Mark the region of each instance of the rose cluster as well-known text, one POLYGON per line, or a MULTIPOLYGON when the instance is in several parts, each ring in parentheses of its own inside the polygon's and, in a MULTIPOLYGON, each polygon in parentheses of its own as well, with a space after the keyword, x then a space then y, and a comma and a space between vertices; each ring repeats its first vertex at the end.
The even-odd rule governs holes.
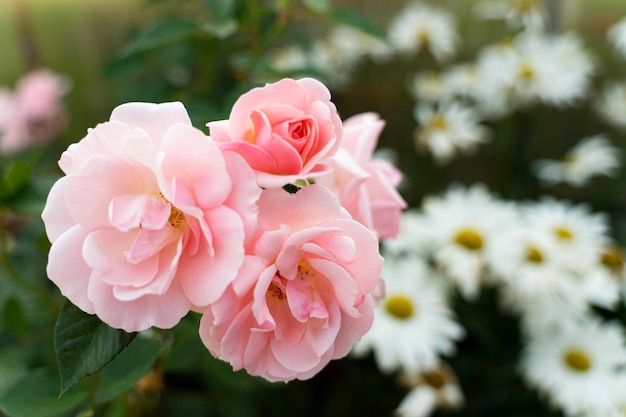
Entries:
POLYGON ((384 291, 378 240, 393 237, 398 231, 400 215, 406 205, 396 189, 402 174, 390 163, 372 155, 384 122, 370 112, 342 121, 326 87, 316 80, 308 78, 298 80, 286 79, 247 91, 235 103, 227 120, 209 122, 210 136, 193 127, 182 103, 126 103, 114 109, 109 121, 96 126, 62 154, 59 164, 65 175, 52 186, 42 216, 51 245, 46 273, 72 303, 113 327, 132 332, 155 327, 172 328, 190 311, 202 313, 199 336, 212 354, 247 372, 274 381, 310 378, 331 360, 345 356, 353 344, 372 326, 373 310, 384 291))

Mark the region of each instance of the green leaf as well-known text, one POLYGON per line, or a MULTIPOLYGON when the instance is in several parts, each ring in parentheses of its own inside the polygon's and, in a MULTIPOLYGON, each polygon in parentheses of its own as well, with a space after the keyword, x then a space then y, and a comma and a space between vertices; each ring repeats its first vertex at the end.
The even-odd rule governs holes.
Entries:
POLYGON ((12 417, 52 417, 75 409, 89 397, 88 387, 82 384, 67 392, 61 399, 58 394, 58 376, 46 369, 37 369, 29 372, 19 379, 7 390, 0 397, 0 411, 12 417))
POLYGON ((336 8, 331 11, 328 15, 331 19, 339 23, 347 25, 378 38, 382 39, 386 38, 384 32, 377 26, 365 15, 350 9, 336 8))
POLYGON ((15 194, 27 185, 30 179, 31 171, 30 166, 24 162, 19 160, 14 160, 10 164, 0 180, 0 199, 7 199, 15 194))
POLYGON ((86 314, 71 303, 67 299, 61 307, 54 331, 54 342, 61 378, 61 395, 70 387, 85 377, 96 372, 105 366, 135 338, 136 333, 128 333, 122 330, 112 328, 99 320, 98 316, 86 314))
POLYGON ((156 341, 142 336, 138 337, 112 361, 105 367, 104 367, 99 375, 99 389, 96 396, 96 402, 106 402, 111 400, 127 391, 135 385, 139 379, 148 373, 152 368, 157 359, 161 349, 161 345, 156 341))
POLYGON ((307 9, 314 13, 323 14, 327 14, 330 10, 330 4, 328 0, 304 0, 304 4, 307 9))
POLYGON ((193 20, 178 18, 171 18, 160 21, 151 27, 138 36, 138 38, 127 47, 124 55, 129 55, 175 43, 188 38, 198 33, 200 28, 199 23, 193 20))
POLYGON ((223 20, 228 20, 233 19, 235 10, 236 0, 204 0, 203 2, 205 7, 211 15, 212 19, 216 21, 223 20))

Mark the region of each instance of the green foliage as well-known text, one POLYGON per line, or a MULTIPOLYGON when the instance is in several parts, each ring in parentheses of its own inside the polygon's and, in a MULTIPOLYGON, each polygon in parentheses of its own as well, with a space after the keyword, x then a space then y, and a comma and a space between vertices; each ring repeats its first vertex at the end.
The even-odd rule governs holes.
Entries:
POLYGON ((61 376, 61 396, 69 388, 85 377, 95 373, 107 364, 129 344, 135 337, 137 333, 127 333, 122 330, 114 329, 100 321, 97 316, 85 313, 69 301, 65 301, 60 310, 54 333, 54 343, 61 376))
POLYGON ((343 8, 336 8, 328 11, 327 13, 328 17, 338 23, 347 25, 355 28, 356 29, 380 39, 384 39, 385 35, 383 31, 373 23, 371 19, 365 15, 357 12, 351 9, 343 8))
POLYGON ((179 42, 185 41, 187 39, 198 33, 200 26, 196 21, 188 19, 176 18, 172 17, 158 22, 147 29, 131 43, 124 51, 124 55, 130 55, 135 54, 149 50, 159 48, 179 42))
POLYGON ((59 397, 58 390, 58 376, 49 370, 41 368, 30 370, 20 377, 14 383, 0 398, 0 409, 8 415, 14 417, 47 417, 58 416, 76 409, 87 400, 89 393, 87 386, 82 385, 66 392, 63 397, 59 397))

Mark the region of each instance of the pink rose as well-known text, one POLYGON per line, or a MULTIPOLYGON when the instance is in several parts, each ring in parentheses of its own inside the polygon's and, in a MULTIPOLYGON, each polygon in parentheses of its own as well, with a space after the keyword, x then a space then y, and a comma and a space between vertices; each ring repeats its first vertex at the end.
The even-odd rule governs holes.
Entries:
POLYGON ((19 115, 14 94, 7 89, 0 89, 0 153, 5 154, 10 154, 18 152, 30 146, 25 125, 19 115))
POLYGON ((319 179, 319 182, 332 189, 339 198, 343 207, 347 209, 354 218, 376 233, 379 239, 388 239, 396 236, 398 232, 402 210, 406 207, 406 203, 396 189, 402 178, 402 173, 389 162, 383 159, 372 157, 376 148, 379 136, 384 126, 384 122, 375 113, 364 113, 352 117, 344 121, 344 134, 340 148, 332 159, 333 172, 319 179))
POLYGON ((6 90, 0 91, 0 112, 5 113, 0 118, 0 151, 7 154, 19 152, 36 145, 46 145, 59 136, 66 127, 66 112, 62 100, 69 90, 70 83, 67 79, 47 69, 40 69, 31 72, 22 77, 18 82, 15 92, 11 93, 6 90))
POLYGON ((243 368, 253 375, 259 375, 273 381, 310 378, 319 371, 331 360, 345 356, 353 344, 371 327, 374 306, 382 285, 380 274, 383 260, 378 251, 378 241, 372 232, 350 217, 340 206, 336 197, 325 187, 311 184, 292 195, 281 189, 266 189, 259 199, 259 230, 247 247, 248 255, 238 277, 219 300, 208 307, 201 320, 200 336, 212 354, 230 363, 236 371, 243 368))
POLYGON ((212 137, 218 142, 223 150, 229 150, 241 154, 256 172, 259 185, 263 187, 279 187, 297 180, 321 175, 331 169, 322 162, 332 155, 338 149, 342 133, 342 125, 334 105, 330 100, 330 91, 319 81, 309 78, 298 80, 284 79, 275 83, 253 89, 239 98, 233 107, 228 120, 218 121, 208 123, 212 137))
POLYGON ((73 303, 88 313, 94 313, 111 326, 129 331, 138 331, 154 326, 165 328, 173 327, 191 308, 204 306, 218 299, 234 279, 244 259, 244 243, 256 228, 256 201, 260 193, 254 174, 242 158, 235 154, 223 155, 213 141, 192 126, 185 108, 179 103, 150 104, 146 103, 128 103, 115 108, 109 121, 89 130, 87 136, 63 153, 59 165, 66 175, 57 181, 51 190, 42 216, 51 245, 47 270, 48 276, 73 303))

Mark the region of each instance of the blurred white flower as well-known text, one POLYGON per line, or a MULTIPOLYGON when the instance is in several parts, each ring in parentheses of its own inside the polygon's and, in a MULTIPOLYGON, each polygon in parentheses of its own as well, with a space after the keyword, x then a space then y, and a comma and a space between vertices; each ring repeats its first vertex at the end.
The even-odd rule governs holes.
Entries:
POLYGON ((595 103, 595 108, 599 115, 605 119, 608 123, 617 128, 622 129, 626 129, 626 81, 621 81, 617 82, 613 81, 605 84, 602 88, 595 103))
POLYGON ((566 153, 561 160, 554 160, 544 159, 536 161, 533 167, 536 175, 542 182, 551 185, 562 182, 577 187, 585 186, 592 177, 599 175, 613 176, 620 166, 620 149, 612 145, 604 135, 596 135, 583 139, 566 153))
POLYGON ((444 164, 448 162, 458 153, 470 153, 480 144, 486 142, 489 138, 489 130, 481 124, 477 112, 467 105, 463 105, 458 102, 446 102, 438 105, 424 103, 416 106, 414 110, 414 117, 418 125, 415 132, 414 140, 418 150, 426 149, 433 155, 437 162, 444 164))
POLYGON ((512 205, 498 200, 482 185, 476 184, 470 187, 453 186, 442 196, 427 197, 423 205, 426 228, 429 232, 429 236, 435 249, 433 255, 436 263, 459 289, 462 295, 469 299, 476 297, 484 280, 484 271, 487 259, 496 256, 499 250, 497 236, 515 222, 516 213, 512 205))
POLYGON ((392 48, 403 54, 411 55, 428 50, 437 61, 444 61, 452 57, 456 50, 458 38, 453 17, 449 12, 419 3, 412 3, 399 12, 391 22, 388 31, 388 41, 392 48))
POLYGON ((622 404, 626 394, 626 341, 623 334, 623 329, 619 324, 611 322, 603 322, 591 317, 584 320, 562 320, 559 325, 549 329, 542 329, 529 335, 522 357, 522 372, 528 383, 546 394, 549 400, 568 414, 586 413, 595 416, 613 409, 622 404))
POLYGON ((330 38, 317 39, 313 44, 311 49, 312 65, 315 70, 326 77, 328 84, 336 88, 341 88, 348 84, 352 77, 356 65, 355 56, 351 54, 345 55, 343 49, 330 38))
POLYGON ((411 255, 425 256, 432 249, 425 219, 423 213, 416 208, 408 208, 402 212, 399 231, 395 238, 387 239, 383 242, 384 252, 392 256, 411 255))
POLYGON ((494 83, 492 79, 488 76, 489 71, 485 71, 481 62, 459 64, 449 67, 445 72, 446 83, 449 94, 470 100, 474 108, 479 114, 482 119, 497 119, 501 117, 510 110, 507 101, 507 90, 501 87, 498 83, 494 83))
POLYGON ((334 27, 327 38, 346 56, 346 59, 356 62, 360 62, 364 58, 370 58, 376 62, 384 63, 390 60, 393 55, 393 50, 385 41, 362 31, 345 25, 334 27))
POLYGON ((530 30, 544 30, 547 17, 547 11, 543 0, 485 0, 477 3, 474 8, 474 14, 479 18, 484 19, 503 20, 512 28, 516 29, 521 27, 530 30))
POLYGON ((488 47, 481 52, 478 59, 479 64, 493 83, 499 84, 500 88, 509 91, 514 105, 531 105, 538 101, 557 106, 571 105, 575 100, 583 98, 587 93, 594 70, 594 63, 590 54, 585 50, 577 37, 571 33, 551 36, 528 32, 523 32, 514 38, 512 42, 488 47))
POLYGON ((430 369, 438 364, 440 355, 452 354, 455 350, 455 343, 464 333, 462 327, 455 321, 444 290, 444 278, 430 269, 421 258, 413 255, 399 256, 386 256, 382 274, 385 280, 385 295, 375 313, 375 318, 372 327, 353 348, 354 355, 363 354, 371 349, 379 369, 385 373, 400 370, 415 372, 424 369, 430 369))
POLYGON ((618 22, 609 27, 606 34, 609 41, 622 58, 626 58, 626 16, 621 18, 618 22))
POLYGON ((410 389, 393 414, 399 417, 426 417, 431 415, 437 408, 448 409, 458 409, 464 404, 464 397, 456 377, 450 368, 442 364, 436 368, 420 373, 406 373, 401 376, 401 382, 410 389))
POLYGON ((424 71, 414 75, 410 81, 409 90, 414 99, 421 101, 439 102, 447 100, 451 98, 452 94, 450 79, 443 73, 435 71, 424 71))
POLYGON ((286 73, 305 69, 310 66, 310 59, 304 48, 298 45, 286 45, 277 48, 270 52, 268 59, 269 59, 269 64, 271 68, 277 71, 286 73))
POLYGON ((553 298, 567 290, 570 285, 569 273, 565 269, 560 259, 555 253, 558 249, 553 242, 549 231, 543 230, 535 230, 524 226, 521 221, 508 225, 496 238, 499 249, 496 254, 489 259, 489 265, 494 278, 505 287, 506 295, 506 307, 517 312, 522 313, 531 307, 530 304, 539 299, 553 298))

